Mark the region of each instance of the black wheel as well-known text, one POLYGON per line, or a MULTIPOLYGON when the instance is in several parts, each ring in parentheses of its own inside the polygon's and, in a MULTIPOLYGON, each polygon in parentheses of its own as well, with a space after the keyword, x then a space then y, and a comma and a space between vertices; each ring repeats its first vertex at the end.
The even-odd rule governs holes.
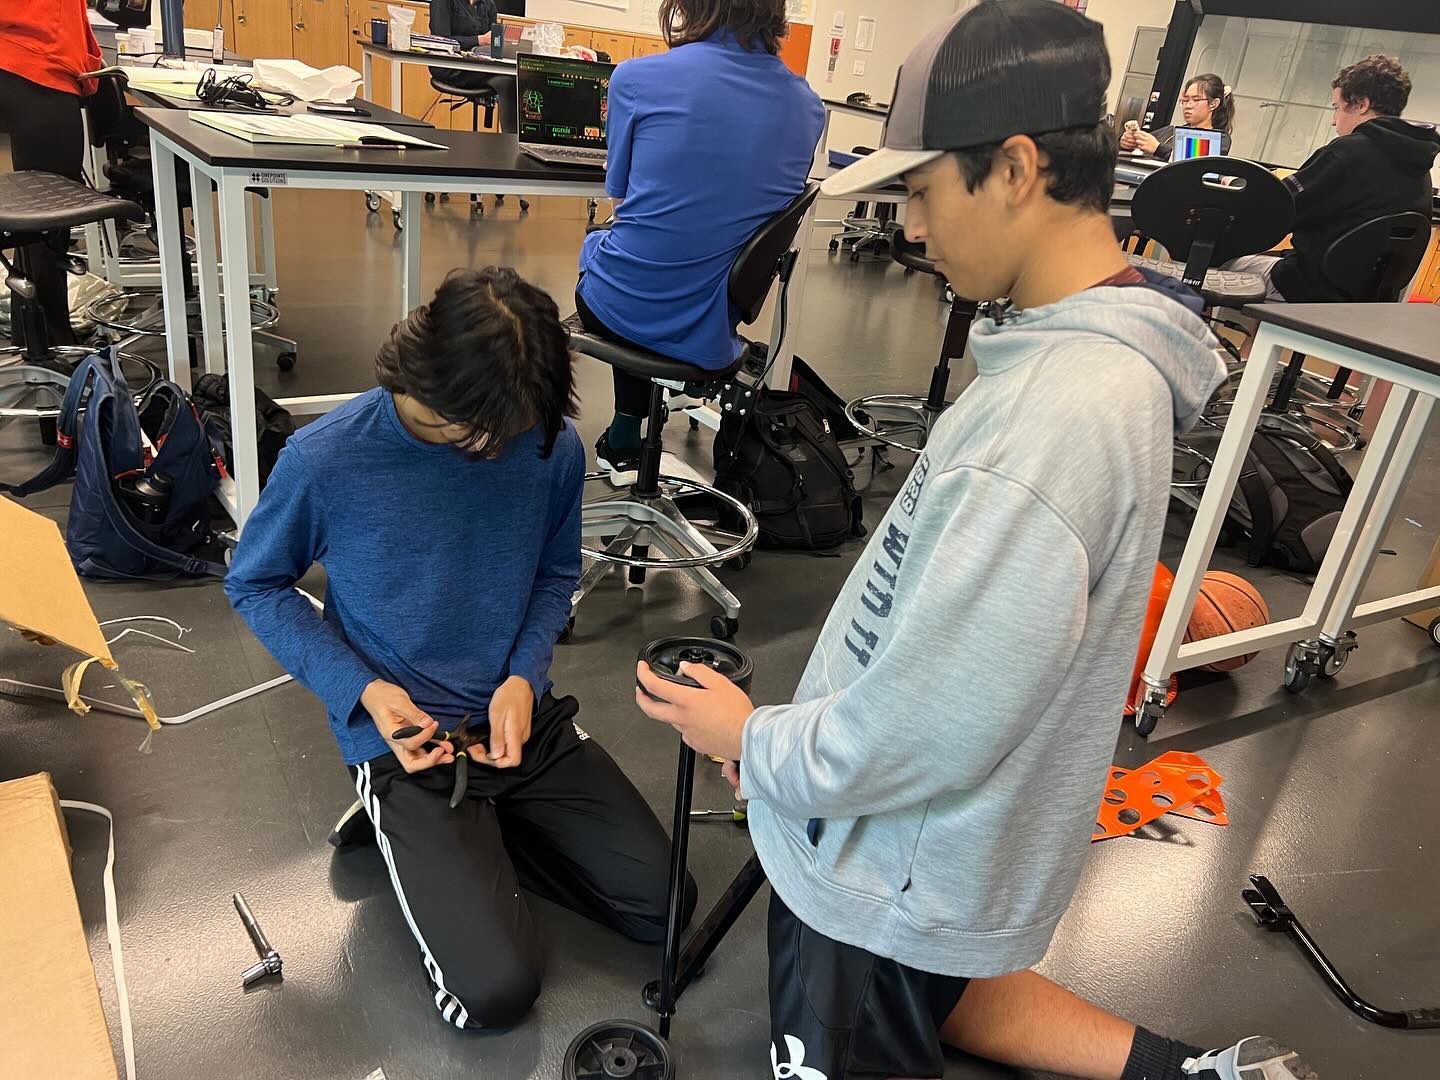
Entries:
POLYGON ((1440 617, 1438 617, 1430 623, 1428 629, 1428 634, 1432 643, 1440 648, 1440 617))
POLYGON ((1134 716, 1134 723, 1137 734, 1143 737, 1147 737, 1153 733, 1164 711, 1164 707, 1147 701, 1134 716))
POLYGON ((743 570, 749 567, 752 561, 752 554, 747 551, 727 560, 724 565, 726 569, 738 571, 743 570))
POLYGON ((404 225, 402 215, 400 209, 396 208, 392 210, 392 217, 394 228, 398 231, 403 231, 404 225))
POLYGON ((520 213, 527 213, 530 209, 530 204, 527 200, 523 198, 519 200, 520 213))
POLYGON ((858 263, 860 260, 861 254, 858 249, 852 249, 849 258, 852 263, 858 263))
POLYGON ((496 206, 500 206, 504 204, 505 196, 502 194, 498 194, 494 196, 494 201, 496 206))
POLYGON ((439 195, 439 201, 443 203, 448 203, 450 200, 450 194, 447 192, 441 192, 439 195))
POLYGON ((365 192, 365 204, 368 211, 374 213, 380 211, 382 199, 377 193, 371 192, 365 192))
POLYGON ((425 203, 433 205, 436 201, 436 193, 432 192, 425 192, 423 196, 425 203))
POLYGON ((1319 668, 1317 674, 1324 679, 1333 679, 1343 670, 1347 663, 1350 654, 1353 650, 1353 646, 1337 648, 1322 646, 1319 668))
POLYGON ((732 640, 738 631, 739 627, 738 619, 717 615, 712 618, 710 625, 711 634, 716 638, 723 641, 732 640))
POLYGON ((563 1080, 674 1080, 675 1070, 670 1048, 664 1039, 646 1025, 626 1020, 610 1020, 594 1025, 579 1034, 572 1042, 566 1052, 563 1063, 563 1080))
POLYGON ((57 419, 53 417, 41 417, 38 421, 41 444, 47 447, 53 447, 57 445, 58 437, 58 426, 57 419))
POLYGON ((689 419, 689 426, 691 430, 698 430, 700 427, 700 421, 692 415, 689 419))
POLYGON ((643 585, 646 579, 646 567, 633 566, 628 569, 627 578, 629 584, 636 586, 643 585))
POLYGON ((558 644, 568 644, 572 638, 576 620, 573 614, 568 620, 566 625, 562 630, 557 640, 558 644))
POLYGON ((829 249, 830 253, 835 253, 839 251, 840 245, 838 240, 831 240, 829 243, 829 249))
POLYGON ((293 352, 286 352, 279 354, 276 358, 276 365, 279 370, 283 372, 289 372, 295 368, 297 361, 297 355, 293 352))
POLYGON ((1310 659, 1301 655, 1301 646, 1297 643, 1291 645, 1287 653, 1284 671, 1284 687, 1292 693, 1299 693, 1308 687, 1313 673, 1310 659))
POLYGON ((904 271, 904 276, 909 277, 913 276, 916 272, 914 268, 910 267, 906 267, 904 271))

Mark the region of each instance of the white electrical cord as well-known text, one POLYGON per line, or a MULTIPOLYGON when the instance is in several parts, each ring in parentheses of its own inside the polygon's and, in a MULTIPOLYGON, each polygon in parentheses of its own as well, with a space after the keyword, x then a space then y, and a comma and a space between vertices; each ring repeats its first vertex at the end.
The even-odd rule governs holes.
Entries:
POLYGON ((113 814, 106 808, 90 802, 60 799, 60 806, 66 809, 90 812, 104 817, 108 823, 108 847, 103 879, 107 934, 120 1018, 126 1080, 135 1080, 136 1072, 133 1031, 124 966, 117 901, 114 883, 115 831, 113 814))

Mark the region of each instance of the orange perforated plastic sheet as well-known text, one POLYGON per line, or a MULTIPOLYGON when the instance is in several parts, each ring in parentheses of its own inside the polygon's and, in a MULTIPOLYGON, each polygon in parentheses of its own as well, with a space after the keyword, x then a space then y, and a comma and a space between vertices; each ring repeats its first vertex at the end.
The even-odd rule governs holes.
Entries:
POLYGON ((1134 771, 1112 766, 1107 775, 1107 785, 1101 801, 1093 841, 1129 834, 1168 813, 1217 825, 1227 825, 1229 821, 1219 790, 1222 776, 1199 756, 1179 751, 1169 751, 1134 771))

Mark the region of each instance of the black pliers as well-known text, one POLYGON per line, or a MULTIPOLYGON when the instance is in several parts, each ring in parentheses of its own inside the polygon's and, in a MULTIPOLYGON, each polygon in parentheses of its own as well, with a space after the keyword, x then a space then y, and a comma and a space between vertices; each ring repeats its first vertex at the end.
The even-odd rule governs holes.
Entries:
MULTIPOLYGON (((449 804, 452 809, 458 808, 467 788, 469 763, 468 748, 477 745, 484 747, 486 734, 469 730, 468 725, 473 714, 467 712, 453 731, 438 732, 426 745, 450 742, 454 748, 455 758, 455 783, 449 804)), ((423 729, 417 725, 411 725, 392 731, 391 740, 402 741, 418 735, 423 729)))

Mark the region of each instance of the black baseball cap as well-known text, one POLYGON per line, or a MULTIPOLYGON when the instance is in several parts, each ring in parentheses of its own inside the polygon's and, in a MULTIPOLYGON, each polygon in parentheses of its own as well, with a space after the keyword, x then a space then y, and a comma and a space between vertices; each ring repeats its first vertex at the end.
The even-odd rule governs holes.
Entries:
POLYGON ((882 148, 825 180, 821 193, 837 197, 882 186, 949 151, 998 143, 1016 134, 1035 135, 1094 126, 1104 118, 1111 67, 1100 24, 1054 0, 986 0, 937 26, 915 47, 900 70, 882 148))

